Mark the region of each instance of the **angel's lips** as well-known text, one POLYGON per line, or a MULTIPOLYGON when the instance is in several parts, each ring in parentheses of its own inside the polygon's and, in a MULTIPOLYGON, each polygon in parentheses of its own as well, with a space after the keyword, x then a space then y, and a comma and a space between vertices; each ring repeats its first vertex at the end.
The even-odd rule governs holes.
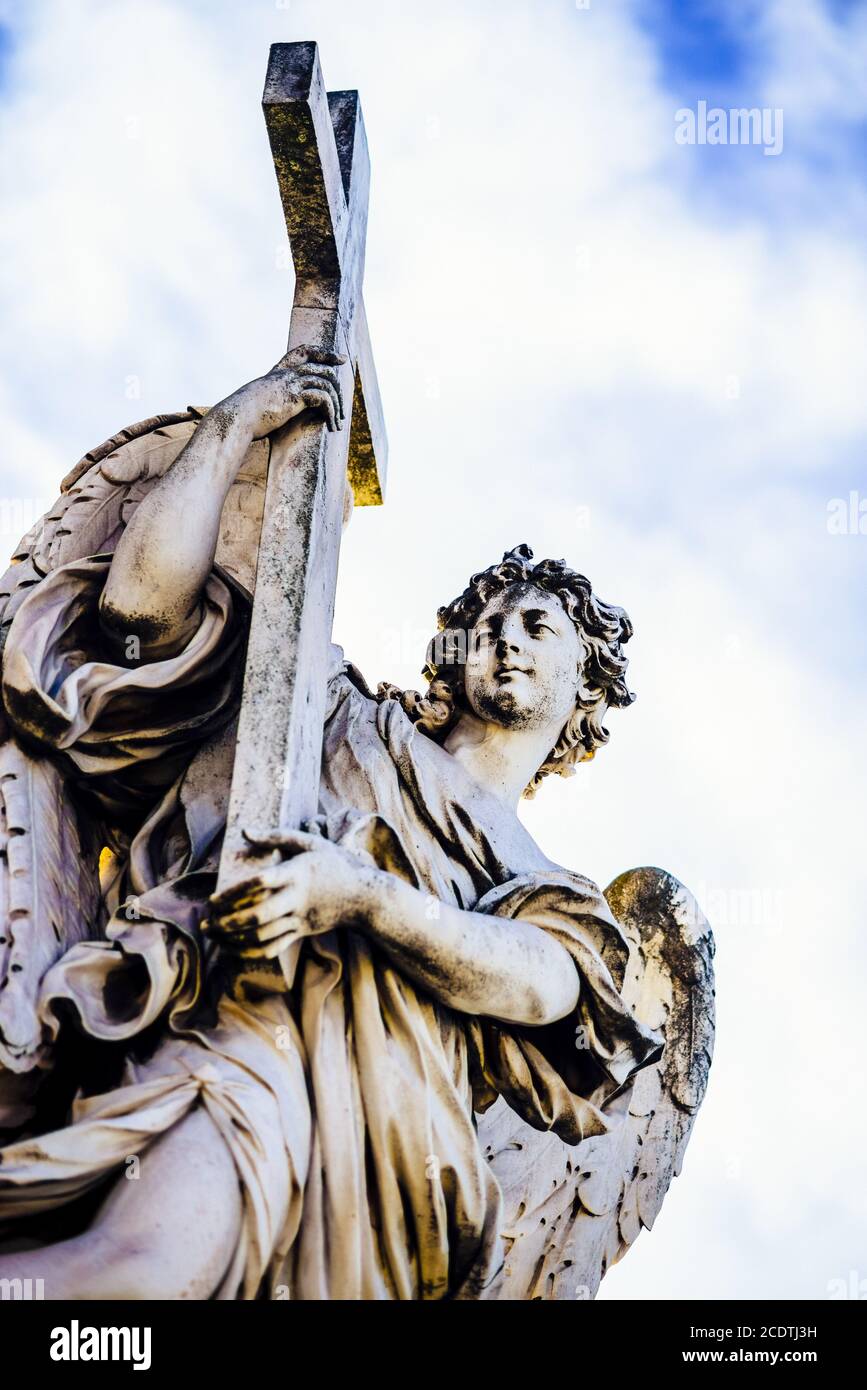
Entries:
POLYGON ((503 666, 496 669, 494 673, 495 680, 500 681, 507 680, 518 675, 529 675, 529 670, 515 666, 503 666))

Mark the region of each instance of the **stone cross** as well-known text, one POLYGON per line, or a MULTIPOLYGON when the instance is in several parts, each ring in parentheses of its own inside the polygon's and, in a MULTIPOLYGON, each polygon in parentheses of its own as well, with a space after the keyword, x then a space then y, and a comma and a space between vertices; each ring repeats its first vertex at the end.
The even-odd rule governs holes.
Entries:
POLYGON ((342 431, 329 432, 323 420, 307 411, 272 437, 271 450, 233 777, 218 887, 222 887, 253 871, 242 830, 292 829, 317 811, 327 667, 347 475, 358 506, 382 503, 387 445, 362 296, 369 181, 368 149, 357 91, 326 93, 315 42, 272 45, 262 100, 296 275, 288 347, 308 344, 347 356, 340 375, 347 415, 342 431))

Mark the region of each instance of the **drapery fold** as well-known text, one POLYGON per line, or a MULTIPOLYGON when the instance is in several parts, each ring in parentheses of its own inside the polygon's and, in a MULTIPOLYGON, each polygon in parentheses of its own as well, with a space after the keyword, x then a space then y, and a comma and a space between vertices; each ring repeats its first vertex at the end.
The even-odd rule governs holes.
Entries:
POLYGON ((526 1121, 573 1144, 620 1121, 604 1108, 661 1049, 661 1038, 638 1024, 619 996, 630 954, 626 939, 595 884, 548 861, 518 820, 477 786, 450 755, 414 727, 395 700, 376 701, 335 648, 324 733, 320 807, 325 835, 414 885, 429 901, 434 934, 437 902, 532 922, 564 944, 580 979, 575 1015, 540 1029, 463 1016, 439 1003, 397 971, 371 937, 349 926, 303 941, 291 993, 247 1001, 221 997, 218 965, 199 928, 215 883, 231 773, 248 600, 226 575, 211 574, 199 629, 176 657, 126 668, 104 658, 97 607, 110 558, 92 557, 55 571, 23 602, 10 629, 3 672, 3 695, 12 724, 28 743, 70 761, 83 796, 94 796, 122 863, 112 882, 104 939, 77 944, 47 972, 39 998, 40 1019, 60 1047, 70 1013, 85 1034, 129 1048, 122 1081, 108 1093, 78 1096, 65 1128, 0 1149, 0 1222, 66 1202, 111 1175, 134 1149, 149 1146, 199 1104, 205 1105, 234 1159, 245 1207, 243 1242, 216 1296, 251 1298, 263 1292, 302 1299, 474 1297, 494 1280, 500 1265, 500 1191, 477 1142, 474 1115, 501 1094, 526 1121))

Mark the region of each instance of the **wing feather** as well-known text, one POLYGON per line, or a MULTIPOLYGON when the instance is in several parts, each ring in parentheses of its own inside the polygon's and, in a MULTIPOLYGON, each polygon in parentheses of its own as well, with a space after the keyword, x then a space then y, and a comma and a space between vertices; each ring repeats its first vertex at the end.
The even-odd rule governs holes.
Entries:
POLYGON ((10 738, 0 745, 0 903, 4 912, 0 924, 0 1064, 14 1072, 23 1072, 45 1061, 41 1026, 37 1014, 39 988, 46 971, 72 944, 98 934, 99 892, 94 846, 84 843, 76 817, 70 808, 63 775, 51 759, 31 757, 10 738))
MULTIPOLYGON (((91 829, 80 822, 63 768, 49 756, 33 753, 16 742, 0 709, 0 1129, 26 1121, 34 1088, 27 1074, 50 1065, 49 1050, 38 1015, 39 990, 47 970, 76 942, 96 937, 100 931, 99 850, 91 829)), ((10 567, 0 581, 0 648, 22 601, 52 570, 87 555, 113 550, 137 503, 172 464, 205 412, 192 408, 185 412, 138 422, 89 452, 64 479, 60 497, 16 547, 10 567)))
MULTIPOLYGON (((49 756, 34 755, 15 741, 0 706, 0 1129, 22 1122, 34 1087, 26 1074, 51 1064, 37 1013, 39 988, 47 970, 74 943, 97 936, 101 926, 98 865, 100 845, 87 841, 93 830, 80 824, 63 768, 49 756)), ((194 432, 206 409, 191 407, 185 412, 154 417, 128 427, 86 454, 64 479, 59 499, 20 542, 0 583, 0 652, 16 612, 33 587, 59 567, 92 554, 112 552, 140 501, 168 470, 194 432)), ((249 590, 253 589, 270 445, 266 439, 253 443, 224 509, 216 560, 249 590)))
POLYGON ((12 555, 10 566, 0 581, 0 648, 17 609, 35 584, 57 567, 88 555, 113 550, 135 506, 154 481, 165 473, 190 437, 205 411, 190 407, 186 412, 156 417, 130 426, 85 455, 63 480, 60 496, 48 511, 22 538, 12 555))
POLYGON ((605 1271, 621 1258, 643 1230, 652 1228, 673 1177, 679 1175, 692 1126, 706 1089, 714 1037, 713 936, 692 895, 674 877, 658 869, 637 869, 618 877, 605 893, 634 950, 623 997, 643 1023, 664 1033, 666 1044, 661 1060, 637 1073, 632 1084, 608 1108, 623 1120, 608 1133, 569 1147, 554 1134, 535 1131, 509 1109, 502 1097, 479 1121, 479 1138, 504 1191, 506 1256, 503 1275, 492 1296, 509 1300, 594 1298, 605 1271))

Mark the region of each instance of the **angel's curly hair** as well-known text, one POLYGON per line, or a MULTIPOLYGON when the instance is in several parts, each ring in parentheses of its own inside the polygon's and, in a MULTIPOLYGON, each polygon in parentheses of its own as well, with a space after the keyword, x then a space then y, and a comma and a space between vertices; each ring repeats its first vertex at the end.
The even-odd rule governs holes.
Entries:
POLYGON ((533 565, 533 551, 525 544, 506 552, 500 563, 472 576, 464 593, 437 611, 439 636, 430 643, 423 673, 429 683, 426 696, 385 684, 378 686, 378 699, 395 698, 421 730, 441 743, 467 706, 463 678, 467 639, 488 602, 496 595, 517 584, 531 584, 557 596, 575 626, 583 654, 577 671, 575 708, 550 753, 525 790, 524 797, 532 798, 546 774, 573 775, 576 763, 591 759, 610 736, 601 721, 610 707, 626 707, 636 699, 624 682, 628 661, 621 647, 633 634, 631 621, 623 609, 603 602, 594 595, 589 581, 560 560, 545 560, 533 565))

